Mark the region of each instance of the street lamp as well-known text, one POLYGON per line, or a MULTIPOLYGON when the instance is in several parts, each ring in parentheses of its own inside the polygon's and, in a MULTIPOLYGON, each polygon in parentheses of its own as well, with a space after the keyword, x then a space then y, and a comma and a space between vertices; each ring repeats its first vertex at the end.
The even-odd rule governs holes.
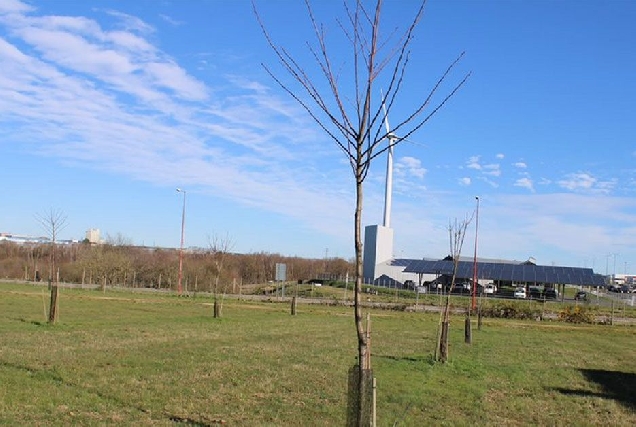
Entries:
POLYGON ((479 198, 480 197, 476 196, 476 220, 475 235, 474 252, 473 281, 472 304, 472 310, 476 310, 476 304, 477 282, 477 242, 478 232, 479 210, 479 198))
POLYGON ((178 295, 180 296, 182 293, 182 283, 183 261, 184 234, 185 226, 185 218, 186 196, 186 191, 180 188, 177 188, 176 191, 182 193, 183 193, 183 205, 182 209, 181 232, 180 248, 179 257, 178 284, 178 295))

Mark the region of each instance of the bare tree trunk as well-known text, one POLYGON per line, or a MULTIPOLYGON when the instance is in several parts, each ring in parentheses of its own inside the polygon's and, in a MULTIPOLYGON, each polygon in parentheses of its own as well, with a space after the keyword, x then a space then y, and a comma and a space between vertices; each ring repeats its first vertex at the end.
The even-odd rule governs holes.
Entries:
POLYGON ((59 289, 56 283, 55 285, 51 286, 50 303, 48 322, 52 324, 56 323, 58 316, 58 303, 59 289))
POLYGON ((449 325, 449 321, 443 321, 442 324, 440 336, 439 360, 444 363, 448 360, 449 353, 448 350, 448 339, 449 325))
POLYGON ((468 344, 472 344, 472 335, 471 322, 470 311, 467 311, 465 319, 465 343, 468 344))
POLYGON ((356 190, 355 233, 356 271, 356 282, 354 296, 354 316, 358 340, 358 365, 356 382, 357 388, 354 398, 355 402, 356 425, 360 427, 369 425, 371 418, 372 404, 371 406, 372 380, 373 376, 370 364, 369 336, 365 331, 362 321, 361 295, 363 276, 363 252, 361 220, 363 195, 362 180, 357 180, 356 190))
POLYGON ((355 238, 356 260, 356 283, 354 301, 354 318, 358 340, 358 361, 361 379, 363 376, 363 371, 369 367, 366 366, 367 356, 367 340, 362 321, 361 294, 363 275, 363 270, 361 226, 362 202, 362 182, 357 183, 357 196, 355 218, 355 238))
POLYGON ((222 307, 219 303, 217 296, 215 294, 214 301, 214 318, 220 318, 222 314, 222 307))

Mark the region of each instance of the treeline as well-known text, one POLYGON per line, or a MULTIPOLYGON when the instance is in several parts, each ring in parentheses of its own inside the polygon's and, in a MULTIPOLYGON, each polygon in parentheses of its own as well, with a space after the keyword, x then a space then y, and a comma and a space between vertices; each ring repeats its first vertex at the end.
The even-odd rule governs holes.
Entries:
MULTIPOLYGON (((179 262, 179 250, 110 244, 96 245, 81 243, 66 245, 32 244, 19 244, 5 241, 0 243, 0 278, 35 281, 58 280, 63 283, 87 284, 132 287, 147 287, 169 289, 177 289, 179 262)), ((347 273, 353 276, 354 268, 352 262, 341 258, 309 259, 262 252, 246 254, 224 252, 217 249, 183 250, 182 286, 185 291, 217 291, 220 286, 225 293, 237 289, 237 285, 266 283, 275 280, 277 262, 286 264, 286 281, 306 281, 314 279, 333 280, 344 280, 347 273)))

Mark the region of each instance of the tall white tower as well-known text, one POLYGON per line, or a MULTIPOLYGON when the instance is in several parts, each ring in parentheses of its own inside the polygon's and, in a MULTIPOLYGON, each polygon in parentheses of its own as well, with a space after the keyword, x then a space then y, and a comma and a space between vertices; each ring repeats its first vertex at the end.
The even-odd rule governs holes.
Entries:
POLYGON ((365 283, 370 283, 377 278, 377 265, 393 259, 393 230, 390 226, 392 202, 392 186, 393 164, 393 148, 398 139, 396 135, 390 132, 386 109, 383 102, 383 107, 385 115, 385 123, 388 142, 385 190, 385 199, 383 225, 372 225, 365 227, 364 249, 363 256, 363 275, 365 283))

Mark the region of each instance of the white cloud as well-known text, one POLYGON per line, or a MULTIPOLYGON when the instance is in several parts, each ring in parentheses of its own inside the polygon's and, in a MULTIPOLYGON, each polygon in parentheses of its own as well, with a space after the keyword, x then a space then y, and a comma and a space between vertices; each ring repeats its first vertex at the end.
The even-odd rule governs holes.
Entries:
POLYGON ((145 70, 148 76, 152 78, 161 86, 172 90, 178 96, 191 100, 203 100, 207 99, 208 91, 205 85, 188 75, 186 71, 171 61, 170 62, 150 63, 146 65, 145 70))
POLYGON ((493 176, 497 177, 501 175, 500 165, 498 164, 488 164, 483 166, 483 173, 484 175, 493 176))
POLYGON ((154 32, 154 28, 142 20, 135 16, 134 16, 114 10, 105 10, 106 13, 119 19, 119 25, 123 28, 128 31, 134 31, 142 33, 149 33, 154 32))
POLYGON ((485 182, 489 185, 494 188, 498 188, 499 186, 500 185, 496 182, 484 176, 485 177, 481 177, 480 179, 485 182))
POLYGON ((483 199, 480 209, 480 243, 482 253, 497 257, 522 260, 537 253, 529 253, 531 247, 534 252, 540 247, 544 258, 538 259, 539 263, 548 264, 552 261, 561 262, 549 256, 562 256, 580 258, 606 253, 612 248, 630 247, 636 237, 636 199, 611 197, 601 195, 562 193, 557 194, 507 195, 499 195, 483 199), (506 242, 505 248, 501 247, 501 241, 506 242))
POLYGON ((573 191, 579 191, 608 194, 615 186, 617 181, 614 179, 607 181, 601 181, 595 177, 588 173, 573 173, 565 176, 564 179, 558 181, 557 184, 561 187, 573 191))
POLYGON ((179 26, 184 24, 186 22, 177 20, 169 16, 163 14, 159 14, 159 17, 168 23, 174 26, 179 26))
POLYGON ((463 186, 467 186, 471 185, 471 178, 469 177, 462 177, 464 178, 460 178, 458 182, 459 182, 459 184, 463 186))
POLYGON ((521 169, 525 169, 527 168, 527 164, 524 162, 517 162, 513 164, 515 167, 521 169))
POLYGON ((466 162, 466 167, 469 169, 473 169, 481 172, 485 176, 497 177, 501 175, 500 165, 498 163, 482 164, 480 163, 481 159, 481 156, 471 156, 466 162))
POLYGON ((411 176, 422 179, 426 173, 426 169, 422 167, 420 160, 413 157, 406 156, 399 159, 399 161, 395 164, 395 168, 398 173, 402 173, 411 176))
POLYGON ((480 156, 471 156, 466 163, 467 164, 467 168, 472 169, 479 170, 483 169, 479 162, 480 160, 480 156))
POLYGON ((549 179, 545 178, 541 178, 538 183, 540 185, 548 185, 552 183, 553 182, 549 179))
MULTIPOLYGON (((346 234, 349 229, 339 213, 328 206, 350 209, 352 187, 343 175, 350 171, 345 168, 318 169, 325 179, 316 180, 310 171, 317 159, 319 164, 331 164, 338 152, 335 146, 315 139, 316 130, 305 113, 290 99, 281 100, 264 85, 248 80, 218 75, 219 88, 211 88, 196 79, 141 34, 153 30, 141 21, 127 15, 109 11, 111 15, 125 19, 125 31, 103 29, 97 22, 83 17, 38 17, 23 15, 0 18, 0 24, 9 29, 7 39, 0 38, 0 122, 6 142, 25 145, 29 140, 29 151, 59 159, 64 163, 111 172, 162 185, 178 182, 183 186, 196 185, 201 191, 299 218, 330 233, 346 234), (297 208, 297 199, 313 207, 301 214, 297 208)), ((421 179, 426 171, 416 159, 407 158, 402 162, 409 175, 421 179)))
POLYGON ((503 159, 505 157, 504 154, 500 153, 496 155, 496 158, 499 159, 503 159))
POLYGON ((113 42, 114 44, 124 48, 131 52, 141 53, 145 52, 150 55, 154 54, 157 49, 144 39, 134 34, 122 31, 113 31, 105 34, 105 38, 113 42))
POLYGON ((527 177, 525 177, 519 179, 515 181, 514 186, 525 188, 526 188, 531 191, 534 192, 534 190, 533 183, 531 179, 527 177))
POLYGON ((23 13, 28 12, 34 10, 32 6, 17 0, 3 0, 0 4, 0 14, 23 13))
MULTIPOLYGON (((65 72, 82 73, 87 78, 109 86, 122 94, 135 96, 148 103, 170 105, 167 95, 175 95, 187 100, 206 100, 208 95, 208 90, 205 85, 193 77, 145 39, 134 33, 120 30, 104 31, 98 23, 85 17, 46 16, 42 17, 23 16, 6 22, 13 33, 41 53, 43 59, 65 72)), ((124 26, 145 33, 153 29, 136 18, 110 11, 109 13, 126 21, 124 26)))
POLYGON ((594 177, 586 173, 568 174, 563 180, 558 181, 558 185, 569 190, 586 189, 591 189, 597 181, 594 177))

